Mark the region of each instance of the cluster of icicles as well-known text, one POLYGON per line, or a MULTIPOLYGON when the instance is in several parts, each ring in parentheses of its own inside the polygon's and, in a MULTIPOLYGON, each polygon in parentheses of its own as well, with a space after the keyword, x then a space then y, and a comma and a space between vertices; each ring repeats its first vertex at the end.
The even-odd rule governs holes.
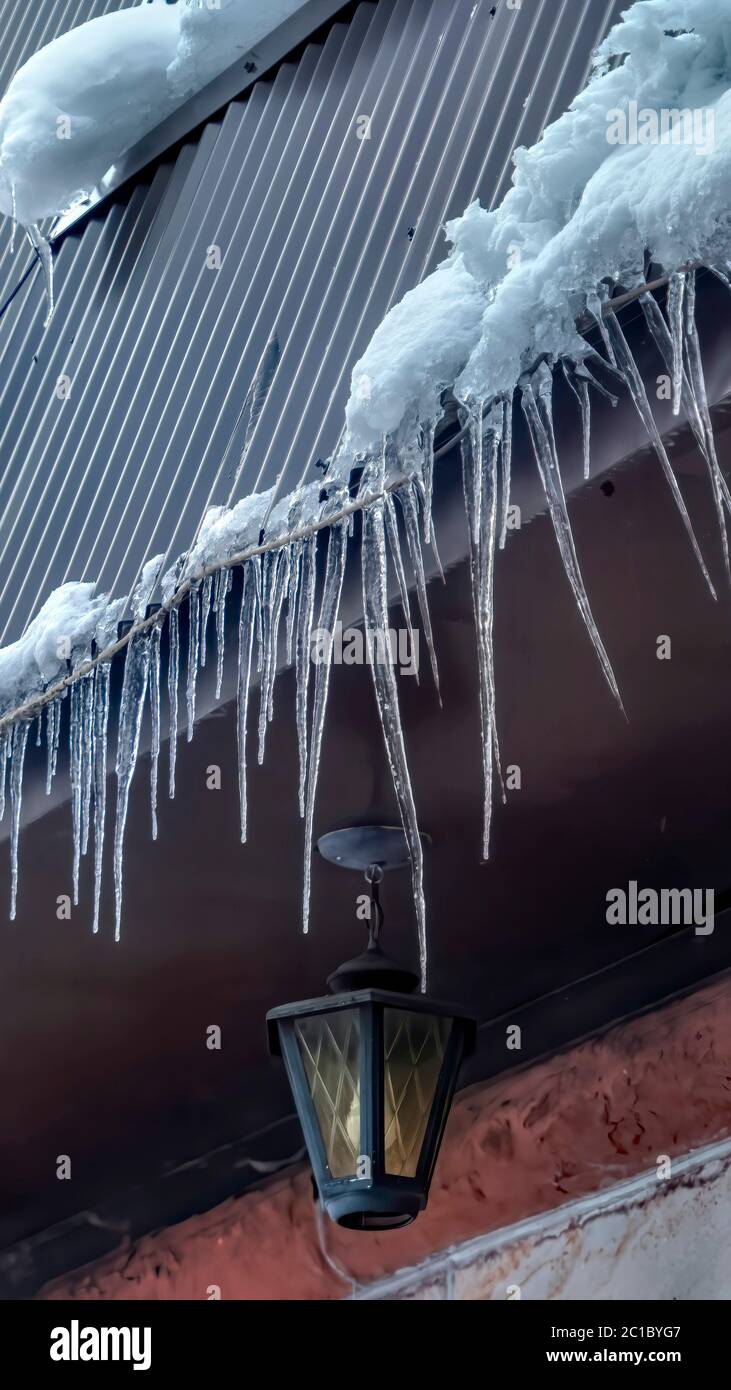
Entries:
MULTIPOLYGON (((247 838, 247 735, 253 670, 259 674, 258 761, 263 762, 268 724, 272 721, 280 626, 286 611, 287 662, 295 664, 300 813, 305 821, 303 930, 308 930, 314 808, 331 668, 329 662, 311 663, 318 537, 326 537, 327 553, 316 625, 321 632, 335 633, 353 519, 353 500, 345 484, 327 488, 328 496, 316 530, 244 558, 238 636, 237 727, 241 841, 247 838)), ((225 653, 225 610, 233 579, 230 566, 190 583, 187 666, 181 671, 178 595, 151 620, 133 629, 127 647, 118 725, 116 811, 113 852, 116 938, 120 938, 124 836, 131 782, 138 759, 143 716, 148 698, 151 718, 150 788, 153 838, 157 836, 158 767, 161 743, 161 625, 169 623, 169 795, 174 797, 179 706, 183 674, 188 742, 194 733, 197 673, 206 658, 206 633, 213 613, 217 637, 217 699, 221 692, 225 653)), ((487 403, 472 401, 461 405, 461 453, 477 645, 484 790, 483 855, 488 858, 494 785, 502 788, 497 730, 493 637, 495 551, 505 545, 509 511, 514 395, 487 403)), ((379 456, 366 461, 354 505, 362 512, 361 558, 365 629, 373 651, 388 651, 388 558, 390 553, 409 631, 411 621, 402 534, 414 575, 417 601, 438 691, 438 673, 427 600, 423 544, 436 548, 431 514, 434 470, 433 426, 421 429, 417 466, 405 478, 395 443, 387 439, 379 456)), ((93 931, 98 931, 106 813, 110 662, 101 656, 95 667, 71 684, 69 721, 74 903, 78 901, 80 862, 93 837, 94 871, 93 931)), ((731 496, 717 460, 695 319, 695 270, 674 273, 668 281, 667 320, 650 292, 639 295, 647 324, 672 381, 674 413, 684 411, 709 471, 727 569, 730 565, 725 512, 731 512, 731 496)), ((619 687, 593 617, 580 571, 559 470, 552 411, 553 373, 545 361, 519 380, 516 387, 567 577, 611 692, 621 708, 619 687)), ((590 466, 590 389, 617 399, 591 370, 596 366, 627 388, 657 454, 710 591, 715 594, 636 363, 617 318, 598 298, 587 306, 600 328, 605 356, 588 347, 583 360, 563 360, 561 366, 580 405, 586 477, 590 466)), ((400 716, 396 673, 387 660, 372 660, 370 665, 394 788, 411 856, 422 980, 425 986, 427 957, 421 844, 400 716)), ((24 760, 32 721, 26 717, 0 730, 0 816, 4 811, 7 768, 11 822, 11 918, 15 916, 18 879, 18 849, 24 760)), ((48 792, 57 766, 62 694, 47 694, 45 706, 48 792)), ((41 742, 43 707, 37 717, 37 740, 41 742)), ((725 270, 715 272, 731 290, 725 270)))

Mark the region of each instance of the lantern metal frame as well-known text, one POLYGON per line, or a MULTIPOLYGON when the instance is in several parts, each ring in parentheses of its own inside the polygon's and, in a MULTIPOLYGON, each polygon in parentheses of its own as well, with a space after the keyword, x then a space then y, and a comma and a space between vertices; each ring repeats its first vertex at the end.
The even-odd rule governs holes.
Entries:
MULTIPOLYGON (((273 1008, 266 1014, 270 1052, 284 1060, 321 1204, 333 1220, 340 1225, 361 1230, 381 1230, 408 1225, 426 1207, 430 1185, 463 1058, 474 1050, 476 1023, 450 1004, 411 992, 419 983, 416 975, 387 958, 377 942, 383 916, 377 891, 384 867, 400 867, 404 861, 403 842, 394 845, 391 865, 372 864, 366 875, 371 886, 373 911, 367 951, 335 972, 327 982, 334 993, 273 1008), (413 1176, 386 1172, 386 1138, 384 1018, 386 1009, 451 1021, 413 1176), (359 1024, 358 1046, 359 1160, 367 1159, 365 1176, 353 1175, 335 1176, 330 1169, 320 1123, 297 1033, 297 1024, 303 1019, 338 1013, 357 1009, 359 1024)), ((361 857, 368 857, 368 836, 361 857)), ((372 841, 382 828, 374 827, 372 841)), ((340 832, 352 838, 352 831, 340 832)), ((362 867, 351 862, 346 867, 362 867)))
POLYGON ((363 1229, 380 1229, 409 1224, 427 1204, 429 1188, 463 1057, 474 1049, 475 1021, 459 1015, 449 1004, 425 996, 397 993, 389 990, 363 989, 290 1004, 271 1010, 267 1015, 270 1052, 284 1059, 320 1198, 334 1222, 363 1229), (299 1019, 348 1009, 358 1009, 360 1017, 360 1151, 370 1162, 370 1177, 332 1177, 294 1025, 299 1019), (386 1173, 384 1135, 384 1009, 449 1018, 451 1025, 414 1177, 386 1173))

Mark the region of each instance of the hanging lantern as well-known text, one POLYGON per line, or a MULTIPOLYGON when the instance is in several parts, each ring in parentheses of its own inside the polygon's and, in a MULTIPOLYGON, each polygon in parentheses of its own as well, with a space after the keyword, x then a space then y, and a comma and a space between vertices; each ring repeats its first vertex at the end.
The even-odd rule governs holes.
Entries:
POLYGON ((463 1057, 474 1048, 475 1023, 448 1006, 416 992, 419 977, 389 959, 378 944, 383 919, 379 891, 384 869, 402 866, 406 851, 402 831, 370 826, 364 830, 334 832, 319 841, 320 852, 341 866, 364 868, 371 890, 368 947, 360 956, 337 969, 328 979, 329 995, 272 1009, 267 1015, 270 1052, 283 1057, 322 1205, 336 1223, 353 1229, 380 1230, 408 1225, 426 1205, 430 1184, 463 1057))

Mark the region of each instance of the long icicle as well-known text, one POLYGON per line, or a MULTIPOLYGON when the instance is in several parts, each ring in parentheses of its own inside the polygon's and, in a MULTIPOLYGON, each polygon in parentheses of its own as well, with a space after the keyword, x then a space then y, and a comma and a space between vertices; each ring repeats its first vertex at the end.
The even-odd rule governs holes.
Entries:
POLYGON ((607 318, 608 331, 611 335, 619 365, 624 373, 634 405, 647 431, 661 465, 705 580, 714 599, 717 595, 701 553, 684 500, 682 496, 650 405, 641 375, 615 314, 609 314, 607 318))
POLYGON ((219 572, 217 576, 216 605, 215 603, 217 653, 215 699, 219 700, 221 696, 223 680, 225 652, 225 619, 227 598, 231 588, 232 580, 232 570, 228 568, 219 572))
POLYGON ((308 756, 307 719, 311 661, 311 650, 315 597, 317 532, 304 543, 301 562, 300 597, 298 611, 295 650, 296 682, 296 713, 299 771, 299 810, 301 818, 305 817, 308 756))
POLYGON ((206 575, 203 581, 201 595, 200 639, 199 650, 199 662, 201 668, 205 668, 207 653, 207 628, 211 609, 213 581, 212 575, 206 575))
POLYGON ((276 550, 265 553, 261 558, 259 582, 260 593, 258 607, 258 650, 257 667, 261 677, 258 728, 258 761, 261 766, 264 757, 267 721, 267 706, 268 680, 271 646, 271 623, 274 605, 274 589, 282 551, 276 550))
POLYGON ((423 535, 425 544, 431 544, 432 536, 432 520, 434 465, 434 427, 432 421, 427 421, 422 428, 423 462, 422 466, 423 486, 423 535))
POLYGON ((15 920, 16 914, 18 883, 18 854, 23 785, 23 772, 30 722, 23 720, 13 726, 11 753, 10 780, 11 831, 10 842, 11 877, 10 920, 15 920))
POLYGON ((176 786, 176 765, 178 726, 180 645, 179 636, 179 608, 175 606, 170 609, 168 629, 169 643, 168 670, 169 726, 169 797, 174 799, 176 786))
MULTIPOLYGON (((314 690, 305 812, 303 903, 303 932, 307 934, 309 927, 314 810, 318 779, 331 667, 331 652, 326 659, 319 662, 315 669, 314 690)), ((348 520, 340 520, 333 523, 329 529, 326 571, 319 613, 318 628, 321 633, 334 634, 340 604, 347 554, 348 520)))
POLYGON ((0 734, 0 821, 4 818, 6 799, 6 779, 9 739, 7 728, 3 728, 0 734))
POLYGON ((409 553, 416 581, 417 596, 421 618, 430 658, 431 668, 439 702, 441 707, 441 696, 439 674, 428 600, 415 491, 413 482, 409 481, 397 490, 397 495, 401 504, 409 553))
POLYGON ((196 705, 196 693, 199 658, 200 623, 200 592, 199 585, 191 585, 188 597, 188 645, 186 691, 187 723, 187 742, 192 742, 194 732, 196 705))
POLYGON ((426 910, 423 883, 423 853, 400 717, 397 682, 392 662, 388 631, 387 565, 383 499, 379 499, 364 510, 362 540, 362 582, 366 633, 372 655, 370 662, 379 714, 391 773, 411 861, 413 895, 417 919, 422 993, 426 990, 427 972, 426 910))
MULTIPOLYGON (((392 558, 399 588, 401 603, 410 643, 410 651, 415 652, 414 636, 410 608, 409 598, 394 498, 392 493, 386 493, 385 498, 385 515, 386 531, 390 553, 392 558)), ((418 664, 417 662, 416 677, 417 685, 419 681, 418 664)))
POLYGON ((255 572, 260 563, 258 556, 243 565, 242 584, 242 595, 239 626, 237 697, 237 727, 238 773, 240 808, 240 835, 242 844, 246 842, 248 826, 247 771, 246 746, 253 643, 259 587, 256 581, 255 572))
POLYGON ((152 840, 158 840, 158 819, 157 814, 158 792, 158 775, 161 738, 160 685, 161 649, 161 626, 158 622, 152 630, 150 637, 150 701, 151 723, 150 780, 150 803, 152 840))
POLYGON ((47 709, 46 732, 47 753, 46 796, 51 794, 53 780, 56 774, 60 739, 61 711, 61 698, 60 696, 51 701, 47 709))
POLYGON ((272 723, 274 716, 274 693, 277 673, 278 641, 281 618, 288 587, 290 572, 289 546, 282 551, 281 561, 277 576, 277 582, 274 597, 274 608, 272 616, 271 643, 271 661, 270 665, 266 706, 268 723, 272 723))
MULTIPOLYGON (((669 328, 659 306, 651 293, 645 292, 639 299, 648 328, 669 372, 672 374, 672 340, 669 328)), ((684 372, 682 390, 681 405, 690 425, 701 453, 707 458, 705 433, 698 409, 691 389, 687 372, 684 372)))
MULTIPOLYGON (((507 800, 503 783, 496 715, 496 687, 494 657, 494 578, 497 535, 498 495, 498 460, 503 419, 501 414, 497 428, 487 432, 487 448, 483 446, 480 554, 480 621, 484 634, 488 699, 488 731, 491 735, 495 774, 501 788, 503 802, 507 800)), ((490 823, 488 819, 485 849, 488 858, 490 823)))
POLYGON ((685 275, 681 272, 677 272, 670 276, 667 293, 667 311, 672 343, 672 410, 675 417, 680 414, 683 377, 683 336, 685 275))
POLYGON ((584 378, 578 378, 569 363, 564 358, 562 365, 565 378, 579 405, 582 425, 583 457, 584 462, 583 475, 585 480, 590 479, 591 463, 591 402, 588 381, 584 378))
POLYGON ((120 940, 123 879, 123 847, 131 783, 138 757, 141 728, 149 677, 150 657, 150 638, 146 632, 132 638, 127 647, 118 722, 118 737, 116 763, 117 785, 116 818, 114 840, 115 934, 115 942, 120 940))
POLYGON ((91 809, 94 751, 94 712, 96 677, 96 668, 82 680, 82 722, 81 726, 82 748, 82 834, 81 850, 84 857, 88 851, 91 820, 91 809))
POLYGON ((303 541, 297 541, 290 546, 290 559, 287 586, 286 650, 286 661, 288 666, 292 664, 294 649, 294 638, 297 626, 297 617, 300 593, 303 541))
POLYGON ((279 627, 289 571, 288 555, 286 549, 279 549, 268 553, 263 558, 262 599, 265 609, 262 618, 263 651, 258 732, 258 761, 261 766, 264 760, 267 727, 273 716, 273 695, 277 669, 277 654, 279 627))
MULTIPOLYGON (((708 467, 720 527, 724 557, 728 546, 724 507, 731 512, 731 494, 718 462, 712 425, 705 386, 705 380, 695 318, 695 272, 690 272, 686 283, 685 306, 685 346, 688 368, 683 374, 681 406, 689 422, 699 449, 708 467), (721 499, 721 512, 717 511, 721 499)), ((672 371, 672 338, 667 324, 658 304, 650 293, 645 293, 641 298, 642 309, 649 329, 668 370, 672 371)))
MULTIPOLYGON (((534 388, 534 378, 525 378, 521 383, 523 409, 529 429, 535 458, 564 567, 580 613, 598 658, 607 683, 620 708, 624 712, 618 685, 592 613, 579 565, 567 510, 563 486, 559 471, 554 438, 544 390, 543 400, 544 410, 540 411, 534 388)), ((549 390, 550 386, 550 373, 546 367, 549 390)))
POLYGON ((501 448, 501 518, 499 544, 500 550, 505 550, 509 520, 511 485, 513 418, 514 393, 510 392, 503 400, 503 422, 501 448))
POLYGON ((492 816, 492 791, 495 771, 501 781, 496 718, 496 703, 493 632, 495 547, 497 531, 497 504, 499 432, 488 428, 486 449, 482 403, 478 402, 471 415, 469 433, 463 442, 462 452, 464 493, 470 551, 470 571, 477 646, 483 786, 483 858, 489 859, 492 816))
POLYGON ((98 933, 100 910, 106 811, 107 755, 111 664, 105 661, 98 668, 95 694, 94 733, 94 882, 93 933, 98 933))
POLYGON ((72 869, 72 898, 74 906, 79 904, 79 885, 82 827, 82 759, 83 755, 82 726, 82 681, 77 681, 71 686, 69 725, 69 757, 73 846, 72 869))

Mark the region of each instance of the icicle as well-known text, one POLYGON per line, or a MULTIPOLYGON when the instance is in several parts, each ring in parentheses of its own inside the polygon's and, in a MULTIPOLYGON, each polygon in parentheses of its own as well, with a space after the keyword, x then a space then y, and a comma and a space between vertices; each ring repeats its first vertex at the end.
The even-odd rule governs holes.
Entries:
POLYGON ((46 730, 47 756, 46 795, 51 793, 53 779, 56 774, 60 735, 61 713, 61 700, 58 696, 47 705, 46 730))
POLYGON ((79 896, 79 878, 81 851, 83 790, 82 785, 82 751, 83 747, 82 724, 82 683, 78 681, 71 685, 69 727, 69 756, 73 842, 73 866, 72 870, 73 904, 78 906, 79 896))
POLYGON ((434 425, 428 420, 423 426, 423 462, 422 469, 424 488, 423 517, 423 534, 425 544, 431 544, 434 464, 434 425))
POLYGON ((178 697, 180 654, 179 633, 179 607, 175 605, 170 609, 168 630, 169 638, 168 681, 169 715, 169 795, 171 799, 175 797, 179 698, 178 697))
MULTIPOLYGON (((303 910, 303 932, 308 933, 309 926, 312 847, 315 802, 331 668, 330 656, 316 665, 315 670, 311 733, 305 812, 303 910)), ((343 519, 330 525, 326 570, 318 621, 319 632, 333 635, 338 615, 347 555, 348 521, 343 519)))
POLYGON ((262 617, 262 632, 264 645, 262 675, 260 687, 260 704, 258 738, 258 763, 263 764, 267 724, 273 719, 273 695, 277 669, 277 652, 279 627, 288 578, 289 566, 287 549, 268 552, 263 558, 262 599, 264 610, 262 617))
POLYGON ((513 394, 512 392, 503 400, 503 425, 501 447, 501 501, 502 505, 500 531, 499 548, 504 551, 506 545, 509 515, 511 487, 512 443, 513 421, 513 394))
POLYGON ((437 543, 433 517, 432 517, 430 529, 431 531, 430 545, 436 566, 438 575, 443 585, 446 585, 446 579, 437 543))
MULTIPOLYGON (((672 374, 672 339, 671 334, 661 310, 651 293, 647 292, 640 297, 640 302, 646 322, 655 343, 668 369, 672 374)), ((682 388, 681 405, 690 425, 701 453, 707 458, 705 434, 697 405, 690 387, 688 376, 684 371, 682 388)))
MULTIPOLYGON (((577 378, 585 381, 608 400, 615 409, 620 399, 610 391, 594 376, 589 368, 585 359, 579 362, 574 362, 567 358, 569 367, 577 378)), ((599 357, 605 370, 609 371, 609 364, 599 357)), ((612 371, 613 376, 618 374, 612 371)))
POLYGON ((685 348, 688 365, 689 387, 695 408, 700 418, 705 442, 704 451, 708 462, 727 575, 731 581, 731 569, 724 503, 728 496, 728 489, 718 461, 705 381, 705 377, 695 314, 696 300, 696 273, 691 271, 686 281, 684 333, 685 348))
POLYGON ((609 298, 606 287, 602 285, 600 293, 595 292, 587 296, 586 305, 588 312, 595 321, 600 333, 609 361, 613 366, 617 365, 613 346, 607 329, 603 307, 609 298))
POLYGON ((500 438, 497 431, 488 429, 486 450, 484 446, 485 426, 480 402, 474 413, 469 437, 463 441, 463 483, 470 549, 470 567, 473 605, 477 642, 483 781, 483 858, 489 859, 493 779, 495 772, 501 782, 499 751, 495 710, 496 706, 493 647, 494 581, 495 548, 497 532, 497 462, 500 438))
MULTIPOLYGON (((397 578, 403 611, 409 637, 410 649, 413 653, 415 648, 407 584, 402 554, 395 503, 392 493, 386 493, 385 498, 385 519, 388 544, 397 578)), ((417 684, 419 680, 418 668, 416 674, 417 684)))
POLYGON ((138 757, 141 728, 150 670, 150 638, 146 632, 132 638, 127 647, 118 721, 118 736, 116 762, 117 786, 116 819, 114 837, 115 937, 115 942, 120 940, 123 878, 123 846, 131 783, 138 757))
POLYGON ((193 738, 196 706, 196 688, 199 654, 199 623, 200 597, 199 586, 196 584, 191 586, 188 597, 188 620, 189 624, 188 635, 188 650, 186 692, 187 718, 187 740, 190 744, 193 738))
POLYGON ((11 831, 10 842, 11 876, 10 919, 15 921, 18 884, 18 855, 24 762, 30 725, 28 721, 22 721, 13 725, 11 752, 10 780, 11 831))
POLYGON ((97 669, 94 715, 94 883, 93 934, 98 933, 100 910, 106 807, 107 750, 110 697, 110 678, 111 668, 109 662, 104 662, 97 669))
POLYGON ((281 552, 281 560, 277 575, 277 583, 274 598, 274 609, 272 617, 271 644, 271 661, 268 684, 267 707, 267 719, 270 724, 273 720, 274 714, 274 691, 277 673, 278 641, 281 617, 287 592, 289 573, 289 547, 281 552))
POLYGON ((536 462, 548 505, 562 560, 579 610, 597 655, 608 685, 622 711, 623 707, 615 676, 594 619, 581 575, 559 470, 553 430, 550 397, 552 383, 551 372, 547 368, 539 374, 539 395, 537 400, 534 390, 534 377, 522 381, 522 405, 530 433, 536 462))
POLYGON ((5 812, 6 796, 6 771, 8 754, 9 740, 7 728, 4 727, 0 732, 0 821, 2 821, 5 812))
POLYGON ((81 850, 84 857, 88 851, 91 814, 91 805, 94 751, 94 715, 96 672, 95 667, 82 681, 81 737, 82 741, 82 763, 81 774, 82 786, 81 821, 82 839, 81 850))
POLYGON ((200 635, 199 655, 200 667, 205 669, 206 661, 206 644, 207 628, 211 606, 213 578, 209 575, 203 579, 201 602, 200 635))
MULTIPOLYGON (((424 520, 426 503, 426 496, 423 477, 419 471, 413 473, 411 480, 414 488, 418 512, 421 519, 420 527, 423 535, 424 520)), ((438 548, 433 516, 432 514, 429 525, 430 531, 429 545, 433 555, 439 577, 442 583, 447 584, 438 548)), ((353 519, 351 515, 350 522, 349 537, 353 536, 353 519)), ((393 494, 384 490, 385 497, 393 494)))
POLYGON ((416 581, 417 595, 421 618, 430 658, 432 673, 440 705, 441 697, 437 659, 429 610, 416 499, 413 482, 409 481, 400 487, 397 492, 403 515, 410 558, 416 581))
POLYGON ((47 328, 53 315, 54 309, 54 271, 52 246, 37 226, 33 224, 25 229, 30 244, 37 253, 42 266, 44 276, 46 292, 46 314, 43 327, 47 328))
POLYGON ((581 378, 577 379, 568 362, 564 359, 562 363, 563 370, 566 381, 579 404, 581 415, 584 465, 583 474, 585 481, 590 478, 591 413, 591 405, 588 380, 581 378))
POLYGON ((215 607, 216 615, 217 661, 215 699, 220 699, 221 695, 224 669, 225 647, 225 622, 226 600, 232 584, 232 572, 230 568, 219 572, 217 579, 217 598, 215 607))
POLYGON ((287 588, 286 652, 287 666, 291 665, 293 657, 294 637, 297 625, 297 610, 300 594, 303 541, 298 541, 290 546, 290 561, 287 588))
POLYGON ((159 622, 153 627, 150 637, 150 679, 151 740, 150 785, 151 826, 152 840, 157 840, 158 836, 157 801, 158 797, 158 769, 161 739, 160 726, 160 682, 161 628, 159 622))
POLYGON ((376 697, 392 778, 411 860, 413 895, 417 918, 422 993, 426 990, 427 974, 426 914, 423 886, 423 854, 405 748, 399 708, 397 682, 390 656, 386 561, 386 548, 383 499, 365 509, 363 516, 362 551, 362 581, 366 632, 373 655, 371 666, 376 697))
MULTIPOLYGON (((465 495, 466 512, 468 523, 470 544, 478 549, 480 536, 480 510, 478 481, 480 476, 483 441, 483 402, 479 400, 469 416, 467 439, 470 459, 474 466, 474 474, 470 476, 471 505, 468 505, 467 493, 465 495)), ((464 466, 465 462, 463 450, 463 485, 465 479, 464 466)))
POLYGON ((259 641, 258 669, 261 674, 260 689, 260 702, 258 728, 258 763, 263 764, 267 724, 269 667, 271 663, 271 630, 274 607, 276 582, 282 551, 274 550, 266 553, 261 557, 260 578, 260 596, 258 605, 259 641))
POLYGON ((43 717, 43 707, 40 708, 36 723, 36 747, 40 748, 42 745, 43 717))
POLYGON ((296 714, 299 766, 299 808, 301 817, 305 816, 305 807, 308 755, 307 722, 308 698, 311 664, 311 646, 315 598, 317 534, 315 532, 303 545, 301 561, 300 591, 297 622, 295 660, 296 666, 296 714))
POLYGON ((667 293, 667 310, 672 342, 672 412, 677 416, 680 412, 683 378, 683 332, 685 277, 684 273, 676 273, 670 276, 667 293))
MULTIPOLYGON (((715 444, 709 415, 711 453, 707 442, 706 430, 687 371, 683 373, 682 408, 689 422, 699 449, 708 466, 714 490, 719 487, 725 507, 731 512, 731 493, 720 468, 716 471, 711 455, 715 455, 715 444)), ((651 294, 647 293, 641 297, 641 304, 648 327, 668 369, 672 372, 672 338, 665 319, 657 303, 651 294)), ((690 287, 689 280, 686 289, 686 314, 690 287)), ((693 323, 695 318, 693 296, 693 323)), ((695 297, 695 280, 692 293, 695 297)), ((700 362, 700 351, 698 347, 698 357, 700 362)))
POLYGON ((696 539, 692 524, 655 420, 639 370, 615 314, 608 316, 608 326, 615 348, 618 363, 623 371, 635 407, 644 424, 661 464, 702 572, 712 596, 716 599, 716 593, 696 539))
POLYGON ((255 568, 255 580, 257 587, 256 620, 257 654, 257 673, 261 675, 263 671, 264 657, 264 618, 263 609, 264 605, 263 592, 263 563, 255 568))
POLYGON ((237 731, 241 842, 245 844, 247 837, 247 771, 246 748, 249 691, 251 674, 253 640, 256 623, 257 596, 259 591, 255 573, 259 566, 259 558, 255 557, 243 566, 243 582, 239 629, 237 697, 237 731))

